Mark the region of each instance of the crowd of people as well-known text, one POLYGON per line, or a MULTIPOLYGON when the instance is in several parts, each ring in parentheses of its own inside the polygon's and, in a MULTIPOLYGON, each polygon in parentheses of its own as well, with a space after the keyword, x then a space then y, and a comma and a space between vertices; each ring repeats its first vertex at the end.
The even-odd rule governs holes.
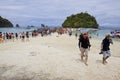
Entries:
POLYGON ((30 41, 29 38, 30 37, 34 37, 38 36, 38 32, 36 31, 34 31, 31 33, 27 31, 28 32, 21 32, 20 34, 18 33, 6 33, 8 32, 4 33, 0 32, 0 43, 8 41, 13 41, 14 42, 16 40, 21 39, 22 42, 29 41, 30 41))
MULTIPOLYGON (((31 32, 25 31, 27 32, 15 33, 6 33, 8 32, 4 33, 0 32, 0 43, 10 40, 14 40, 12 41, 16 40, 21 39, 22 42, 29 41, 29 37, 35 37, 39 35, 40 33, 41 37, 49 35, 52 35, 50 34, 54 32, 51 30, 44 30, 38 31, 40 30, 35 30, 31 32)), ((53 31, 56 32, 57 32, 59 36, 60 35, 66 33, 67 30, 62 28, 58 30, 53 31)))
MULTIPOLYGON (((89 64, 87 63, 88 61, 88 51, 89 51, 91 46, 90 42, 90 38, 91 38, 89 34, 87 33, 82 33, 79 35, 79 39, 77 40, 79 40, 78 44, 81 54, 81 61, 82 61, 87 65, 89 64)), ((23 32, 19 34, 17 33, 4 33, 0 32, 0 43, 3 42, 8 41, 6 40, 10 40, 14 41, 16 38, 16 40, 21 39, 22 42, 29 41, 29 37, 34 37, 38 36, 39 33, 37 31, 33 31, 31 35, 27 30, 27 32, 23 32)), ((110 35, 106 35, 104 39, 102 40, 101 45, 101 52, 98 54, 103 54, 103 56, 102 63, 105 64, 108 62, 106 61, 111 55, 109 46, 111 45, 109 44, 113 44, 112 39, 111 40, 110 35)), ((68 30, 60 29, 59 31, 55 31, 59 34, 57 35, 61 34, 68 33, 70 37, 72 34, 72 30, 68 30)), ((76 38, 78 35, 79 34, 75 34, 76 38)), ((43 37, 43 34, 40 35, 43 37)))

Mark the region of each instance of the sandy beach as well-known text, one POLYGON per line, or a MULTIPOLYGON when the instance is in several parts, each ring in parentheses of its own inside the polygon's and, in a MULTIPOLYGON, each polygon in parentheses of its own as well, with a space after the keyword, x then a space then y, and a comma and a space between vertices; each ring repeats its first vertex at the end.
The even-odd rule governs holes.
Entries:
POLYGON ((80 52, 78 46, 78 39, 76 39, 74 35, 70 37, 66 34, 59 36, 56 33, 49 36, 42 37, 40 36, 34 38, 30 38, 30 41, 28 42, 21 42, 21 40, 15 41, 14 42, 10 41, 3 43, 0 44, 0 80, 120 80, 120 42, 112 41, 115 43, 114 44, 110 46, 111 51, 112 55, 108 60, 108 63, 105 65, 102 64, 102 55, 99 55, 100 49, 101 40, 92 38, 93 39, 90 39, 91 44, 91 48, 89 52, 88 62, 88 66, 85 65, 80 59, 80 52))

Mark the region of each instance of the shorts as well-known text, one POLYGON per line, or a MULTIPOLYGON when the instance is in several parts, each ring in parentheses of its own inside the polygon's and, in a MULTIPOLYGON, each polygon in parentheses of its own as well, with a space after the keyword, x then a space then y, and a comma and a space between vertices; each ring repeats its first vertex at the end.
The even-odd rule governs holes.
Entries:
POLYGON ((26 36, 22 36, 22 39, 26 38, 24 37, 26 36))
POLYGON ((108 51, 103 51, 103 56, 105 59, 108 55, 109 58, 111 55, 110 50, 106 50, 108 51))
POLYGON ((88 48, 84 49, 86 48, 80 48, 81 52, 81 56, 86 55, 84 56, 88 56, 88 48))

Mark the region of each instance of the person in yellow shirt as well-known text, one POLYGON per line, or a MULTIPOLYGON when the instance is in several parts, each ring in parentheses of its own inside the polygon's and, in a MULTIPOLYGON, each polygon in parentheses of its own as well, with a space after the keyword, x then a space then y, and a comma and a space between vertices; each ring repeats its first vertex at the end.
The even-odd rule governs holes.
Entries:
POLYGON ((0 32, 0 43, 3 41, 2 32, 0 32))

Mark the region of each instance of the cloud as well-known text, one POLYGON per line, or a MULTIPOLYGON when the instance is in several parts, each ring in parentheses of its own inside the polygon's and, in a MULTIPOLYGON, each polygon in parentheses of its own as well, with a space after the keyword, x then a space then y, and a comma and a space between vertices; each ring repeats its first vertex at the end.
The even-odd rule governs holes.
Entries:
POLYGON ((22 9, 20 10, 24 9, 24 6, 0 6, 0 10, 19 10, 22 9))
POLYGON ((52 0, 54 1, 50 0, 0 0, 0 15, 11 20, 14 24, 19 23, 22 25, 32 24, 37 25, 41 24, 39 23, 44 23, 48 25, 61 25, 63 21, 64 21, 66 17, 71 15, 72 14, 76 14, 78 13, 87 11, 87 12, 96 17, 97 20, 100 25, 104 25, 105 24, 109 26, 109 24, 118 24, 116 25, 120 24, 120 4, 119 6, 120 0, 98 0, 100 1, 94 0, 52 0))

